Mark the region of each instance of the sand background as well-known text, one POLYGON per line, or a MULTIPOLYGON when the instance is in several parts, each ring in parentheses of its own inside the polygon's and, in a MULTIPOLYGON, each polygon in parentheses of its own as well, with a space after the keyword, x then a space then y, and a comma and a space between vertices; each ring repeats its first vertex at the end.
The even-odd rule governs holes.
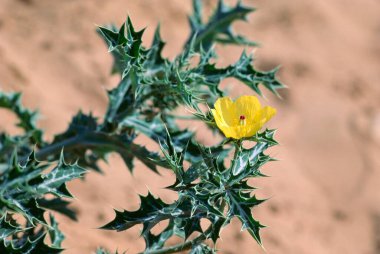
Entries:
MULTIPOLYGON (((371 254, 380 253, 380 10, 380 2, 375 0, 346 1, 342 0, 319 1, 305 0, 287 0, 268 1, 243 1, 258 8, 257 12, 250 16, 250 24, 238 23, 236 30, 263 44, 256 52, 256 65, 265 70, 281 64, 280 79, 292 89, 282 92, 284 99, 280 100, 268 94, 261 102, 278 107, 278 114, 269 126, 279 129, 278 136, 281 146, 270 152, 282 161, 267 166, 264 171, 273 177, 255 181, 259 196, 272 198, 253 212, 268 227, 261 232, 267 253, 322 254, 371 254)), ((138 28, 148 27, 143 43, 149 44, 156 24, 161 21, 163 39, 168 43, 163 54, 173 58, 180 50, 187 37, 188 28, 186 15, 191 11, 190 1, 168 0, 93 1, 87 0, 0 0, 0 89, 7 91, 22 91, 25 105, 40 109, 42 116, 39 125, 45 129, 48 137, 65 129, 72 116, 81 108, 86 112, 93 111, 98 117, 104 113, 107 100, 104 90, 116 85, 118 78, 109 76, 112 60, 103 42, 95 32, 95 24, 122 23, 128 13, 138 28)), ((79 214, 79 221, 75 223, 59 215, 60 224, 67 237, 64 243, 65 254, 92 253, 97 245, 135 253, 143 247, 143 241, 138 237, 139 227, 119 234, 95 229, 113 218, 112 209, 135 209, 139 206, 137 193, 146 194, 148 189, 168 201, 176 197, 162 188, 173 181, 172 174, 162 170, 163 178, 153 174, 136 163, 139 167, 133 177, 116 155, 112 155, 110 165, 104 165, 105 174, 89 173, 84 181, 75 181, 68 186, 77 198, 73 203, 79 214)), ((246 232, 240 232, 240 222, 235 221, 224 231, 218 246, 224 254, 264 253, 246 232)), ((238 58, 241 49, 236 47, 218 47, 221 64, 231 63, 238 58)), ((13 116, 1 110, 1 130, 15 130, 11 127, 13 116)), ((248 92, 243 86, 228 80, 225 85, 235 87, 234 96, 248 92)), ((198 138, 207 143, 213 143, 215 138, 201 133, 198 138)), ((215 1, 205 1, 206 6, 214 5, 215 1)))

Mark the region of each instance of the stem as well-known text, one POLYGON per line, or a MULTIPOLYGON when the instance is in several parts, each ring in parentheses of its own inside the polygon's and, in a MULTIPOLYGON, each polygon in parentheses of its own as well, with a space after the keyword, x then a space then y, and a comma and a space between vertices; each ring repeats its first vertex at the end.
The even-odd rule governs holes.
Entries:
POLYGON ((168 116, 183 120, 197 120, 198 118, 193 116, 181 115, 167 114, 168 116))
POLYGON ((42 148, 37 152, 36 153, 36 158, 39 160, 44 160, 50 156, 51 155, 55 155, 60 153, 63 148, 68 148, 72 146, 74 146, 81 143, 83 140, 82 138, 74 137, 73 137, 51 145, 46 146, 42 148))
POLYGON ((238 140, 234 142, 235 148, 233 159, 234 161, 236 158, 238 153, 242 148, 242 140, 238 140))
POLYGON ((114 137, 110 136, 106 133, 89 132, 84 134, 78 135, 73 137, 47 146, 40 149, 36 154, 36 159, 42 160, 46 159, 50 156, 59 154, 63 148, 66 152, 73 149, 84 148, 92 149, 100 147, 114 151, 120 153, 135 153, 137 148, 134 143, 126 144, 114 137))
POLYGON ((195 238, 193 239, 180 244, 175 245, 157 250, 150 250, 139 253, 140 254, 166 254, 179 252, 185 250, 191 249, 194 245, 198 245, 201 242, 207 239, 207 235, 212 232, 212 224, 206 231, 195 238))

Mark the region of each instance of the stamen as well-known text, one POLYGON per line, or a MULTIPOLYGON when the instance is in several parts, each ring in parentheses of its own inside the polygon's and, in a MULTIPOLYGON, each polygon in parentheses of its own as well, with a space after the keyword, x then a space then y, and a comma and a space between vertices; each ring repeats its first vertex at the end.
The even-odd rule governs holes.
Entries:
POLYGON ((240 119, 239 117, 240 121, 239 123, 241 124, 239 125, 245 125, 246 123, 246 119, 244 115, 240 115, 240 119))

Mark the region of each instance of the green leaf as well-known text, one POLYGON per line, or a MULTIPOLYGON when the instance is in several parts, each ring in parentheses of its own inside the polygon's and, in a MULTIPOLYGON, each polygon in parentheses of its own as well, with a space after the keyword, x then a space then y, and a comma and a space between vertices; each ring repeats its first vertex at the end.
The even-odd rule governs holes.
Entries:
MULTIPOLYGON (((32 154, 27 160, 25 165, 19 166, 10 170, 8 177, 2 179, 1 185, 7 186, 8 190, 2 190, 1 193, 0 211, 4 211, 0 220, 0 253, 60 253, 62 249, 60 249, 60 244, 63 239, 63 235, 58 229, 56 221, 50 215, 50 225, 48 225, 44 218, 45 208, 40 207, 37 202, 37 199, 47 193, 54 192, 53 184, 59 189, 66 183, 51 177, 46 178, 50 181, 44 186, 50 186, 49 190, 40 191, 38 187, 43 181, 45 174, 41 174, 41 168, 46 168, 38 165, 39 163, 32 154), (12 212, 18 215, 24 216, 27 220, 26 226, 22 226, 16 223, 8 212, 12 212), (51 246, 44 244, 44 237, 47 231, 50 236, 52 244, 51 246), (24 175, 22 173, 29 173, 24 175)), ((57 207, 58 212, 62 211, 57 207)), ((59 169, 55 168, 52 172, 59 169)))
POLYGON ((64 200, 60 198, 55 198, 51 199, 41 198, 42 199, 37 199, 37 202, 38 206, 44 209, 53 210, 51 211, 56 211, 66 216, 75 221, 77 220, 76 213, 76 211, 68 207, 70 203, 69 201, 64 200))
POLYGON ((72 165, 65 163, 62 152, 59 164, 53 170, 46 174, 41 176, 42 180, 41 183, 33 186, 35 189, 41 196, 49 193, 61 198, 72 198, 71 194, 67 191, 66 187, 66 183, 74 179, 82 177, 86 171, 85 169, 80 167, 76 164, 72 164, 72 165))
POLYGON ((276 130, 274 129, 266 129, 266 130, 260 133, 258 133, 254 136, 253 137, 248 139, 249 140, 254 141, 258 143, 267 143, 269 148, 270 147, 276 145, 278 145, 278 143, 274 138, 274 137, 276 130))
MULTIPOLYGON (((96 250, 96 254, 119 254, 119 253, 118 251, 114 252, 110 252, 107 250, 103 248, 99 248, 96 250)), ((127 253, 125 252, 123 252, 123 254, 127 253)))
POLYGON ((214 42, 226 43, 233 44, 254 46, 257 44, 248 40, 242 36, 235 34, 231 26, 233 23, 239 20, 246 20, 246 16, 250 13, 254 11, 254 9, 242 5, 240 1, 233 7, 228 6, 221 0, 219 0, 217 8, 211 18, 204 24, 202 20, 202 0, 193 0, 193 15, 189 17, 189 20, 191 28, 191 32, 187 44, 189 44, 192 38, 196 35, 196 39, 193 46, 198 50, 202 46, 206 49, 210 49, 214 42))
POLYGON ((100 228, 104 229, 120 231, 126 230, 134 226, 139 224, 143 225, 142 236, 143 234, 146 244, 146 249, 156 249, 161 248, 168 239, 174 235, 180 236, 185 239, 190 236, 194 232, 202 232, 200 225, 200 219, 206 216, 206 212, 199 210, 195 211, 191 211, 191 205, 188 201, 188 198, 181 198, 173 204, 168 204, 148 193, 148 196, 140 196, 141 201, 140 208, 135 211, 115 211, 115 218, 109 223, 100 228), (151 230, 158 222, 169 219, 169 225, 158 235, 154 235, 151 230), (192 214, 190 218, 188 217, 192 214))
POLYGON ((142 52, 142 46, 141 48, 142 40, 142 36, 144 32, 144 29, 140 31, 136 32, 134 27, 129 17, 126 21, 117 32, 116 30, 113 26, 109 27, 99 27, 98 30, 108 45, 109 47, 109 52, 113 53, 114 61, 114 65, 113 70, 122 74, 122 78, 126 77, 131 67, 136 64, 139 65, 141 60, 140 58, 144 56, 145 57, 146 52, 142 52))
POLYGON ((194 217, 183 219, 184 224, 183 230, 185 234, 185 239, 188 239, 191 234, 195 232, 203 233, 203 231, 201 227, 200 220, 202 218, 195 216, 194 217))
POLYGON ((255 196, 251 197, 248 197, 242 193, 231 191, 227 192, 227 201, 229 206, 228 217, 230 219, 235 216, 239 218, 242 223, 242 230, 247 229, 251 236, 256 240, 258 244, 262 245, 261 239, 259 233, 260 229, 264 227, 264 226, 254 219, 251 213, 251 209, 256 206, 263 202, 265 200, 258 200, 255 196))
POLYGON ((162 56, 162 51, 165 45, 165 43, 162 39, 160 33, 160 26, 157 26, 154 36, 152 44, 150 49, 149 49, 146 57, 147 59, 144 63, 145 67, 148 68, 153 68, 155 65, 157 69, 162 69, 164 66, 165 60, 162 56))
POLYGON ((240 148, 237 152, 235 157, 232 162, 230 170, 232 174, 234 179, 229 183, 235 183, 247 177, 251 176, 263 176, 259 170, 263 165, 270 161, 275 160, 269 156, 264 154, 265 150, 270 147, 277 144, 277 141, 274 140, 274 130, 267 130, 258 134, 254 137, 249 139, 257 142, 255 146, 249 149, 240 148))
POLYGON ((16 114, 20 122, 16 125, 24 130, 26 135, 30 138, 31 142, 40 146, 43 142, 42 137, 42 130, 36 127, 36 121, 38 117, 38 112, 29 110, 23 107, 21 103, 21 93, 5 93, 0 91, 0 108, 4 108, 9 110, 16 114))
POLYGON ((0 253, 9 254, 42 254, 40 253, 52 254, 61 253, 62 249, 46 245, 44 242, 45 234, 41 230, 35 238, 30 238, 28 234, 24 234, 18 237, 11 240, 4 239, 0 239, 0 253))
POLYGON ((209 239, 210 237, 215 245, 216 241, 220 238, 220 232, 223 226, 225 226, 226 222, 226 218, 215 216, 211 221, 211 231, 209 235, 208 236, 209 239))
POLYGON ((6 239, 10 236, 15 235, 15 234, 23 231, 24 230, 16 221, 12 219, 12 215, 5 212, 0 218, 0 241, 4 241, 6 239))
POLYGON ((64 237, 63 233, 59 230, 57 222, 52 214, 49 214, 50 220, 50 227, 48 232, 52 243, 52 247, 59 248, 61 248, 62 241, 63 241, 65 237, 64 237))
POLYGON ((163 248, 165 244, 165 242, 173 236, 177 236, 183 238, 185 237, 183 231, 178 225, 179 224, 178 221, 182 221, 179 218, 175 219, 170 219, 169 222, 168 226, 161 232, 157 235, 155 235, 149 232, 143 236, 146 244, 146 250, 157 250, 163 248))
MULTIPOLYGON (((166 138, 166 142, 162 144, 163 143, 159 142, 160 144, 161 151, 162 151, 167 162, 170 166, 173 171, 176 175, 176 178, 182 181, 182 177, 184 174, 183 161, 184 163, 184 151, 177 151, 177 150, 167 129, 166 128, 167 133, 166 138)), ((184 150, 186 149, 185 147, 184 150)))
POLYGON ((215 251, 208 246, 204 244, 201 244, 194 246, 191 250, 189 254, 213 254, 217 252, 215 251))
POLYGON ((148 232, 152 228, 159 222, 163 220, 171 218, 180 211, 176 211, 175 207, 171 207, 167 204, 165 204, 160 198, 156 198, 151 194, 149 192, 147 196, 140 196, 141 204, 139 209, 135 211, 131 212, 125 210, 122 212, 115 210, 116 215, 113 221, 101 227, 103 229, 121 231, 128 229, 138 224, 144 225, 144 232, 148 232))
POLYGON ((197 74, 196 79, 200 81, 197 82, 205 82, 210 88, 218 86, 220 82, 224 79, 229 78, 234 78, 242 82, 249 87, 258 94, 263 95, 258 85, 262 85, 272 92, 277 95, 277 90, 285 88, 285 87, 276 77, 278 67, 270 71, 266 72, 259 71, 254 68, 252 64, 253 59, 253 55, 247 55, 244 51, 236 63, 225 68, 217 68, 215 65, 208 62, 203 62, 205 63, 198 66, 192 72, 197 74))
POLYGON ((34 152, 29 156, 24 164, 19 164, 16 153, 14 153, 13 165, 7 169, 4 175, 0 179, 0 208, 21 214, 23 216, 33 225, 37 223, 46 224, 43 214, 45 210, 37 204, 37 200, 44 198, 46 194, 51 194, 58 198, 67 197, 72 197, 66 188, 66 182, 70 181, 77 178, 82 177, 85 172, 86 171, 75 164, 71 165, 64 162, 62 155, 59 164, 52 170, 44 175, 43 171, 50 165, 37 161, 34 152))
POLYGON ((99 171, 98 160, 106 160, 107 155, 113 152, 118 153, 132 172, 133 168, 133 160, 135 157, 138 159, 150 169, 157 173, 157 166, 167 167, 167 165, 158 153, 151 152, 144 147, 132 142, 135 136, 108 130, 103 126, 98 126, 95 119, 91 115, 87 116, 80 112, 70 125, 67 131, 62 134, 56 136, 54 140, 50 145, 43 148, 37 153, 39 158, 44 158, 47 154, 56 156, 61 149, 64 149, 64 156, 72 161, 78 161, 78 164, 83 167, 89 167, 99 171))
POLYGON ((105 117, 105 121, 103 129, 108 129, 113 128, 117 127, 118 121, 122 120, 124 116, 129 114, 133 112, 134 98, 133 94, 131 90, 131 81, 127 78, 123 78, 119 83, 117 87, 110 91, 108 91, 108 95, 109 101, 107 112, 105 117), (107 127, 108 124, 108 128, 107 127))
POLYGON ((260 83, 262 85, 275 94, 278 95, 277 90, 287 87, 281 83, 276 77, 277 71, 278 73, 279 68, 275 68, 270 71, 264 72, 256 70, 251 63, 252 63, 253 59, 253 55, 247 55, 244 51, 237 63, 229 68, 229 70, 235 78, 241 81, 256 92, 257 94, 261 95, 261 92, 259 88, 260 83))

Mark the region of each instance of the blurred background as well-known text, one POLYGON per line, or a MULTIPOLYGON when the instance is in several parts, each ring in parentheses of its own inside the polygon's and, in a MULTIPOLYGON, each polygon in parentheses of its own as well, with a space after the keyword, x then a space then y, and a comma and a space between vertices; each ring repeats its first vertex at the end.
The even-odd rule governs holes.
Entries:
MULTIPOLYGON (((272 128, 278 128, 278 139, 282 145, 270 151, 281 161, 268 165, 263 172, 271 176, 254 182, 260 198, 271 199, 252 212, 268 228, 261 231, 266 253, 333 254, 339 253, 372 254, 380 252, 380 2, 375 0, 345 1, 280 0, 274 1, 255 0, 242 2, 259 10, 249 17, 250 24, 240 23, 235 26, 236 31, 263 45, 255 50, 256 66, 265 71, 281 64, 280 79, 291 88, 282 92, 282 101, 267 93, 261 102, 278 107, 278 115, 268 124, 272 128)), ((188 35, 187 15, 191 12, 191 0, 116 0, 112 1, 92 0, 0 0, 0 90, 21 91, 26 105, 41 112, 40 126, 44 128, 49 138, 54 134, 65 130, 72 116, 81 108, 86 112, 92 111, 98 117, 104 113, 107 100, 105 90, 117 85, 118 77, 110 76, 112 59, 105 45, 95 31, 96 25, 114 23, 119 26, 129 14, 137 28, 147 28, 144 40, 145 46, 150 43, 156 24, 160 22, 163 39, 168 43, 163 54, 172 58, 179 52, 188 35)), ((79 215, 78 223, 59 216, 60 226, 66 235, 65 254, 91 253, 99 246, 135 253, 144 246, 137 227, 125 232, 117 233, 95 229, 113 218, 113 209, 138 209, 138 194, 146 194, 148 189, 165 200, 174 199, 173 193, 162 188, 173 182, 173 176, 162 169, 162 178, 141 167, 133 177, 115 154, 104 168, 104 175, 89 173, 84 181, 75 181, 68 186, 77 199, 72 203, 79 215)), ((222 232, 222 238, 217 245, 223 254, 265 253, 246 232, 240 232, 240 221, 235 221, 222 232)), ((234 62, 241 54, 242 48, 218 46, 220 65, 234 62)), ((1 111, 2 116, 0 128, 15 131, 11 126, 14 117, 1 111)), ((242 85, 226 80, 225 87, 235 87, 232 96, 250 92, 242 85)), ((207 143, 213 143, 213 136, 202 134, 197 137, 207 143)), ((208 14, 217 1, 204 1, 208 14)))

